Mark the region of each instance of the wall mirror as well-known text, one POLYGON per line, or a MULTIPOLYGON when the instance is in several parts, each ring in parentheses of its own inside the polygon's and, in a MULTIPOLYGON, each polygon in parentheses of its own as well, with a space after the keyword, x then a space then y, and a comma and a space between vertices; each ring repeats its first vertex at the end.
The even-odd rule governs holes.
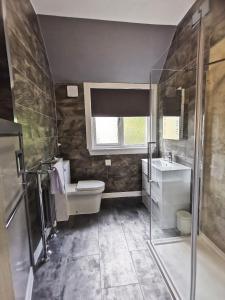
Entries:
POLYGON ((172 140, 179 140, 184 139, 185 136, 184 131, 184 113, 185 93, 185 89, 181 87, 177 88, 172 87, 168 87, 165 91, 163 107, 163 139, 172 140))

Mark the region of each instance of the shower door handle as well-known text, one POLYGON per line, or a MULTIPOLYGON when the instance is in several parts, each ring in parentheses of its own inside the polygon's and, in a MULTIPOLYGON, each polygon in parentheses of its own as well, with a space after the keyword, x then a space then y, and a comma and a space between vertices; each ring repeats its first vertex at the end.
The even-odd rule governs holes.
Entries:
POLYGON ((151 180, 151 163, 152 155, 151 146, 152 144, 156 144, 156 142, 148 142, 148 173, 147 171, 148 177, 148 181, 150 184, 151 180))
POLYGON ((149 141, 148 143, 148 162, 147 169, 148 167, 147 174, 148 182, 150 182, 150 160, 151 150, 150 149, 151 145, 149 141))

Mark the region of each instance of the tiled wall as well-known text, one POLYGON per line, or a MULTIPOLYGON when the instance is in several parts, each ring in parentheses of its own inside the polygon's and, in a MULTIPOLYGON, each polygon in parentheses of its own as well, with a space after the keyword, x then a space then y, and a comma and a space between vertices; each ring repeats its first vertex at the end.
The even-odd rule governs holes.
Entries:
POLYGON ((0 95, 0 118, 7 119, 5 120, 13 121, 14 116, 13 115, 13 107, 12 94, 10 80, 9 67, 7 53, 6 44, 6 40, 4 30, 3 12, 2 5, 2 1, 0 1, 0 42, 1 40, 0 49, 0 57, 1 55, 0 64, 0 80, 1 84, 0 95))
POLYGON ((196 65, 197 53, 198 31, 198 26, 192 29, 192 17, 194 9, 192 9, 181 22, 178 27, 175 34, 165 62, 164 69, 167 69, 171 71, 163 71, 160 79, 159 90, 159 143, 160 153, 162 156, 166 156, 168 152, 172 152, 176 161, 192 167, 193 166, 194 148, 194 115, 195 103, 196 81, 196 70, 195 72, 196 65), (184 89, 185 96, 184 111, 184 138, 178 141, 174 140, 166 140, 162 139, 163 133, 163 110, 167 105, 167 95, 173 92, 180 87, 184 89))
POLYGON ((192 69, 195 63, 196 62, 190 62, 189 67, 191 70, 186 72, 182 71, 178 71, 171 75, 166 81, 162 81, 159 86, 159 133, 160 151, 162 156, 167 156, 168 152, 172 152, 175 160, 188 166, 192 167, 193 163, 194 151, 194 122, 195 100, 195 94, 196 72, 192 69), (162 138, 163 134, 163 115, 164 107, 167 105, 165 96, 169 88, 175 89, 182 87, 184 90, 185 95, 184 112, 183 135, 182 139, 178 141, 174 140, 165 140, 162 138))
MULTIPOLYGON (((214 242, 219 248, 225 252, 225 167, 225 62, 221 62, 210 66, 206 70, 206 83, 205 87, 206 111, 205 150, 204 173, 204 179, 203 200, 201 210, 201 231, 214 242)), ((209 43, 210 47, 207 56, 210 62, 220 59, 225 59, 225 5, 223 0, 223 6, 221 6, 221 12, 219 16, 214 19, 213 28, 209 33, 209 43)))
POLYGON ((94 179, 103 180, 106 184, 106 192, 116 192, 139 191, 141 190, 141 159, 147 155, 122 155, 100 156, 90 156, 86 144, 85 112, 84 105, 83 84, 79 84, 79 98, 67 98, 66 93, 66 85, 61 85, 56 85, 57 116, 58 120, 58 125, 59 141, 62 145, 60 148, 61 155, 66 159, 71 160, 71 174, 73 182, 84 179, 94 179), (108 168, 105 165, 105 161, 108 157, 112 160, 112 166, 108 168))
MULTIPOLYGON (((36 165, 41 159, 45 159, 54 154, 56 150, 56 131, 55 108, 54 92, 47 57, 38 24, 37 17, 29 0, 19 0, 21 1, 6 0, 7 8, 6 29, 9 40, 10 52, 14 85, 13 89, 13 93, 15 100, 15 116, 18 122, 22 124, 24 137, 25 162, 28 169, 36 165)), ((40 238, 37 201, 37 194, 34 189, 36 181, 32 178, 29 193, 29 204, 32 227, 34 247, 35 248, 40 238)))
MULTIPOLYGON (((193 8, 182 21, 178 27, 173 41, 165 64, 165 68, 176 69, 180 70, 184 68, 193 70, 182 72, 164 72, 161 81, 159 92, 160 97, 159 112, 160 116, 159 127, 160 152, 164 156, 168 151, 172 151, 177 161, 191 166, 193 165, 194 133, 194 112, 196 85, 195 72, 197 49, 197 33, 198 27, 192 28, 192 15, 198 8, 202 1, 197 1, 193 8), (186 138, 179 141, 166 141, 162 139, 162 116, 163 106, 166 105, 165 96, 167 87, 185 87, 185 132, 186 138)), ((205 129, 205 155, 203 185, 203 200, 201 204, 201 231, 221 249, 225 252, 225 191, 224 187, 225 177, 224 127, 225 113, 224 107, 225 91, 225 63, 220 63, 209 67, 205 65, 205 79, 204 94, 206 102, 205 129)), ((225 58, 225 6, 223 0, 214 0, 210 2, 211 4, 211 11, 205 19, 206 30, 205 33, 205 63, 218 59, 225 58)))

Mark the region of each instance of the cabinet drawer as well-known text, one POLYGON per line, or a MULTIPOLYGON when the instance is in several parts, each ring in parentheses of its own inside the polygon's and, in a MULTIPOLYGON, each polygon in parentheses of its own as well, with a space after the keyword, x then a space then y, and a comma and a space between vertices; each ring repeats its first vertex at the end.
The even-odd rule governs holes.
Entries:
POLYGON ((142 172, 146 175, 148 175, 148 160, 142 160, 142 172))
POLYGON ((154 180, 151 184, 151 192, 152 192, 157 195, 159 196, 157 197, 161 197, 161 188, 159 183, 155 181, 154 180))
POLYGON ((146 194, 143 193, 142 196, 142 202, 143 202, 145 206, 148 210, 150 213, 150 204, 151 206, 150 196, 146 194))
POLYGON ((152 212, 151 216, 153 221, 157 223, 158 224, 160 220, 160 209, 158 205, 158 203, 157 203, 153 201, 152 200, 151 208, 152 212))
POLYGON ((161 198, 159 193, 157 193, 153 188, 151 191, 151 197, 154 201, 154 202, 158 203, 159 206, 161 202, 161 198))
POLYGON ((143 191, 144 189, 149 196, 150 194, 150 183, 148 182, 148 178, 146 174, 142 173, 142 185, 143 191))

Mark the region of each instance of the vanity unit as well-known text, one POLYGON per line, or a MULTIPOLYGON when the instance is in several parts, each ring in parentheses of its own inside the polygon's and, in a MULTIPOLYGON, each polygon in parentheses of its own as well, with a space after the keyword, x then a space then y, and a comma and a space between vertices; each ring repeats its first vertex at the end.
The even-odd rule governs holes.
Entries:
POLYGON ((151 172, 151 183, 148 182, 148 159, 142 159, 142 195, 143 203, 145 204, 149 211, 151 210, 153 220, 158 224, 161 229, 176 228, 176 212, 179 210, 190 210, 190 197, 191 175, 191 168, 185 166, 174 162, 169 162, 161 158, 159 159, 152 159, 151 172))

